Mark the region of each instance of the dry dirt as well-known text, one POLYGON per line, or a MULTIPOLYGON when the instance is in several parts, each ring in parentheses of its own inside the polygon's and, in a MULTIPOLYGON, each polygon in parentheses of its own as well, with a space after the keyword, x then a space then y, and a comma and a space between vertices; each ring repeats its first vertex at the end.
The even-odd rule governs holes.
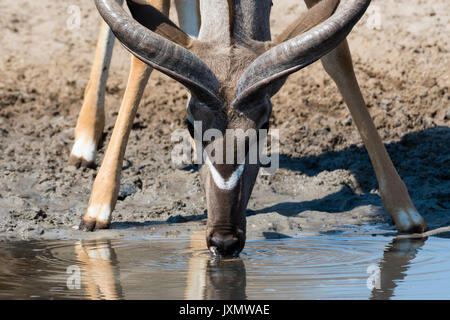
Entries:
MULTIPOLYGON (((173 145, 170 139, 173 130, 184 127, 186 92, 178 83, 156 72, 152 76, 139 110, 127 149, 122 184, 130 194, 118 202, 113 218, 112 230, 87 234, 74 229, 86 209, 96 170, 70 168, 66 164, 73 141, 73 132, 89 73, 99 25, 99 17, 92 0, 49 1, 1 0, 0 9, 0 238, 18 239, 29 238, 119 236, 125 234, 163 232, 174 234, 202 228, 206 217, 197 171, 171 167, 170 156, 173 145), (70 5, 78 5, 82 12, 80 29, 67 29, 70 5)), ((367 16, 357 25, 349 37, 356 73, 371 114, 386 146, 417 207, 431 228, 450 225, 450 164, 449 51, 450 1, 407 0, 389 1, 373 0, 370 11, 382 18, 376 28, 367 16)), ((274 108, 271 127, 280 129, 281 167, 275 175, 259 177, 248 210, 248 236, 269 238, 289 236, 301 232, 375 232, 394 229, 382 207, 373 170, 358 133, 336 88, 318 62, 290 77, 283 89, 273 98, 274 108)), ((107 90, 107 120, 105 145, 109 139, 124 90, 129 66, 129 54, 116 42, 107 90)), ((305 7, 300 0, 274 0, 272 34, 280 33, 305 7)), ((104 153, 103 147, 96 158, 100 164, 104 153)))

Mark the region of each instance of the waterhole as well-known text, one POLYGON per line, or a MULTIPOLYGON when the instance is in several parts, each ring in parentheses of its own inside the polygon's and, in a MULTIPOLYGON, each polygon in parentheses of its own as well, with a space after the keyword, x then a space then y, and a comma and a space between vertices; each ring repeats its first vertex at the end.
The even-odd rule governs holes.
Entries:
POLYGON ((450 239, 435 237, 417 240, 409 239, 399 239, 383 236, 354 236, 332 235, 301 236, 293 238, 248 241, 239 258, 216 260, 206 250, 202 233, 184 237, 82 241, 29 241, 0 243, 0 298, 5 299, 222 299, 450 299, 450 239))

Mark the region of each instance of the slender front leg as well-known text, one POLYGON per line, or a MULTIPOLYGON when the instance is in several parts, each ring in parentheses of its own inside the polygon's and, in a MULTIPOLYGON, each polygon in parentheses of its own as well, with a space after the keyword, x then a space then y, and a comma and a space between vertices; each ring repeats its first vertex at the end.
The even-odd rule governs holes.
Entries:
MULTIPOLYGON (((94 182, 92 191, 87 211, 83 217, 80 226, 80 230, 84 230, 91 231, 97 229, 104 229, 109 227, 111 220, 111 215, 116 203, 120 185, 120 180, 122 165, 128 139, 134 118, 145 87, 151 74, 152 68, 151 68, 136 58, 132 57, 131 69, 126 90, 115 126, 101 167, 94 182)), ((133 0, 141 4, 149 3, 168 17, 170 6, 170 0, 133 0)))
POLYGON ((175 3, 177 11, 179 24, 180 28, 192 37, 197 37, 199 32, 200 24, 200 10, 198 0, 175 0, 175 3))
POLYGON ((353 68, 352 60, 346 39, 341 45, 329 54, 322 58, 322 63, 328 74, 332 77, 340 91, 350 111, 352 117, 359 131, 369 155, 377 177, 381 198, 387 212, 393 220, 397 228, 401 232, 423 232, 427 230, 427 226, 423 219, 414 206, 411 200, 406 187, 397 172, 386 150, 369 113, 360 90, 353 68))
MULTIPOLYGON (((354 72, 350 51, 346 39, 343 43, 330 53, 321 59, 323 65, 328 74, 331 76, 341 93, 350 111, 352 117, 358 129, 367 150, 377 178, 381 197, 384 207, 393 220, 397 228, 401 232, 423 232, 427 230, 427 225, 412 203, 406 187, 397 172, 386 150, 369 113, 362 95, 354 72)), ((321 0, 305 0, 307 7, 310 8, 321 0)))
MULTIPOLYGON (((102 21, 101 25, 93 64, 91 70, 90 78, 87 86, 85 92, 83 104, 77 122, 75 133, 75 140, 68 163, 69 165, 91 167, 95 167, 95 158, 98 146, 102 138, 105 120, 104 107, 105 92, 109 69, 112 56, 114 41, 114 36, 106 23, 102 21)), ((124 0, 116 0, 121 4, 124 0)))
POLYGON ((88 208, 80 224, 80 230, 86 230, 103 229, 109 227, 111 220, 111 214, 115 206, 120 186, 120 180, 122 165, 128 139, 136 112, 145 87, 147 83, 152 70, 150 67, 133 56, 131 64, 131 68, 127 86, 123 100, 105 156, 101 167, 97 175, 94 183, 88 208))

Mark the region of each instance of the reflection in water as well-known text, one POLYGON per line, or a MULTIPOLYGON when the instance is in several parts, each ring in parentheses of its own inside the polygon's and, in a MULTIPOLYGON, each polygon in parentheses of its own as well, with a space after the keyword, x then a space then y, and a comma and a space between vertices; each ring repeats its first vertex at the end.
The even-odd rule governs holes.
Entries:
POLYGON ((379 237, 330 235, 326 236, 313 235, 279 240, 265 240, 249 241, 241 258, 214 260, 206 249, 204 232, 196 232, 189 238, 184 237, 164 238, 81 241, 44 241, 0 242, 0 298, 47 299, 247 299, 411 299, 450 299, 450 240, 431 236, 426 240, 379 237), (373 278, 366 272, 375 266, 380 268, 380 289, 370 289, 367 285, 373 278), (81 272, 81 287, 72 288, 69 283, 68 269, 74 267, 81 272))
MULTIPOLYGON (((208 254, 199 254, 205 247, 204 232, 196 232, 191 235, 190 243, 193 254, 188 263, 187 278, 185 298, 198 300, 207 299, 246 299, 245 287, 246 283, 246 274, 244 262, 239 258, 219 260, 214 259, 208 254)), ((96 300, 100 299, 115 300, 124 298, 120 282, 119 261, 110 241, 97 240, 95 241, 80 241, 75 246, 75 250, 82 272, 82 281, 83 285, 86 289, 86 295, 89 299, 96 300)))
POLYGON ((0 299, 12 299, 4 292, 14 292, 14 299, 28 299, 32 297, 40 298, 41 297, 33 293, 33 289, 40 287, 39 279, 44 278, 50 278, 51 274, 46 266, 46 261, 33 261, 33 257, 34 258, 32 250, 37 252, 45 250, 45 246, 41 244, 35 244, 22 241, 16 242, 6 248, 1 245, 0 252, 0 299), (32 261, 32 268, 30 268, 30 261, 32 261))
MULTIPOLYGON (((185 293, 185 299, 195 300, 212 299, 218 300, 239 299, 246 299, 246 270, 244 262, 239 258, 216 260, 208 254, 204 254, 205 242, 204 232, 194 232, 190 238, 190 247, 192 254, 187 265, 187 279, 185 293)), ((89 299, 123 299, 120 281, 119 262, 110 241, 81 241, 76 244, 75 251, 83 272, 82 280, 89 299)), ((389 299, 394 296, 394 291, 398 281, 404 280, 409 266, 425 242, 425 239, 394 239, 386 247, 382 260, 379 266, 381 279, 379 289, 373 288, 370 299, 389 299)))
POLYGON ((82 281, 86 288, 87 297, 92 300, 97 300, 101 299, 114 300, 123 299, 120 281, 120 276, 117 257, 110 241, 94 240, 96 241, 80 241, 75 246, 75 250, 82 272, 82 281))
POLYGON ((235 259, 228 261, 219 261, 209 260, 206 272, 207 281, 204 289, 205 293, 204 299, 223 300, 241 300, 246 299, 246 272, 244 262, 240 259, 235 259))
POLYGON ((191 236, 190 241, 190 245, 194 254, 190 259, 188 265, 188 271, 187 284, 185 298, 192 300, 199 300, 208 299, 221 300, 234 299, 239 300, 246 299, 246 272, 244 262, 239 258, 217 260, 209 256, 197 254, 195 254, 206 247, 204 232, 194 232, 191 236))
POLYGON ((427 238, 411 239, 404 238, 402 239, 394 238, 390 244, 386 248, 383 255, 383 258, 379 266, 380 268, 380 284, 378 289, 374 286, 370 299, 374 300, 379 299, 391 299, 394 295, 394 290, 397 286, 397 282, 404 280, 407 271, 413 260, 421 249, 427 238))

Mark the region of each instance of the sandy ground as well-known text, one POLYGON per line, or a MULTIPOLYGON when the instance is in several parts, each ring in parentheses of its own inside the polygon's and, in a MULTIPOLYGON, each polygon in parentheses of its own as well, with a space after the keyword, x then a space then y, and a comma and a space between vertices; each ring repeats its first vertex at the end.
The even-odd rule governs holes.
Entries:
MULTIPOLYGON (((65 238, 132 235, 141 232, 185 233, 191 229, 203 229, 206 217, 204 198, 196 171, 174 169, 169 161, 173 145, 169 137, 175 129, 183 127, 187 94, 179 84, 157 72, 153 74, 138 113, 128 146, 122 179, 123 188, 128 191, 117 204, 111 230, 88 234, 74 229, 86 209, 96 170, 70 168, 66 164, 73 141, 73 132, 89 73, 99 25, 99 17, 91 0, 50 1, 2 0, 0 4, 0 212, 0 238, 65 238), (82 12, 80 29, 67 29, 70 5, 78 5, 82 12)), ((379 13, 379 26, 365 16, 349 36, 356 72, 371 114, 400 174, 408 187, 413 201, 431 228, 450 225, 450 163, 449 52, 450 4, 448 0, 407 0, 389 1, 373 0, 371 7, 372 17, 379 13)), ((395 229, 382 207, 373 170, 358 133, 334 84, 325 73, 319 62, 290 77, 283 89, 273 98, 274 108, 271 127, 280 129, 281 166, 276 175, 259 177, 248 208, 248 238, 281 237, 303 232, 372 232, 395 229)), ((125 87, 129 66, 129 55, 117 42, 107 87, 107 105, 106 144, 109 139, 125 87)), ((306 7, 298 0, 274 0, 272 34, 277 34, 306 7)), ((102 162, 104 148, 97 155, 97 164, 102 162)))

